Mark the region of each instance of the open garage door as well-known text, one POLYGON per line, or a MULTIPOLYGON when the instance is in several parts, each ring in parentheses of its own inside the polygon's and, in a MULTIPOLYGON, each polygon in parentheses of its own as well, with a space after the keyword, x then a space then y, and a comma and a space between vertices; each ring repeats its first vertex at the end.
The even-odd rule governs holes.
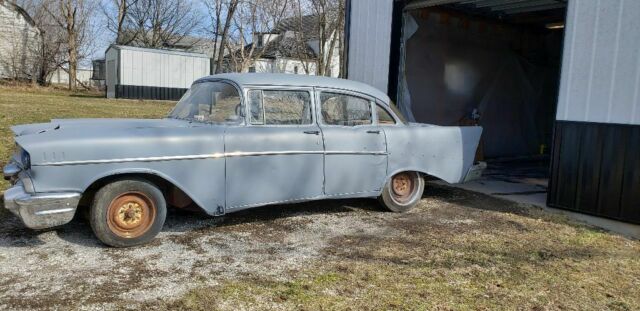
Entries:
POLYGON ((409 3, 404 9, 397 100, 401 109, 409 118, 418 122, 442 125, 481 124, 484 129, 481 153, 484 158, 500 158, 523 157, 548 153, 550 144, 558 94, 566 2, 558 0, 468 0, 464 1, 422 1, 409 3))

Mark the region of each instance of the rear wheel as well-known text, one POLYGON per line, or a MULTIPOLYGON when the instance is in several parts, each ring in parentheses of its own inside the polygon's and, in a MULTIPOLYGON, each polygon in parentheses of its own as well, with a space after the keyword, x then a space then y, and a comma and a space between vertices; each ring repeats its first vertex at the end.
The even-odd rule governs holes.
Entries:
POLYGON ((384 207, 393 212, 406 212, 415 206, 421 199, 424 189, 424 180, 420 174, 416 172, 400 172, 390 178, 387 182, 379 199, 384 207))
POLYGON ((116 247, 128 247, 143 244, 152 240, 161 230, 166 217, 166 203, 162 192, 154 185, 144 180, 133 179, 116 181, 105 186, 96 193, 90 212, 90 222, 95 235, 105 244, 116 247))

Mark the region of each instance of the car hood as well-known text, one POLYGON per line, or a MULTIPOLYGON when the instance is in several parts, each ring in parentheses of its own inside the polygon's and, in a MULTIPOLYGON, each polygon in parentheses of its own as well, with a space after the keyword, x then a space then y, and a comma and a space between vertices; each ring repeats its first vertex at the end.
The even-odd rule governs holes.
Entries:
POLYGON ((219 142, 224 132, 224 127, 201 123, 174 119, 142 120, 133 119, 77 119, 73 120, 53 120, 49 123, 22 125, 12 127, 16 143, 30 154, 32 166, 80 161, 175 156, 206 154, 222 150, 223 146, 219 142))
POLYGON ((187 127, 191 124, 186 121, 174 119, 96 119, 54 119, 47 123, 42 123, 17 125, 10 128, 16 136, 39 134, 46 133, 52 131, 89 131, 119 129, 171 127, 187 127))

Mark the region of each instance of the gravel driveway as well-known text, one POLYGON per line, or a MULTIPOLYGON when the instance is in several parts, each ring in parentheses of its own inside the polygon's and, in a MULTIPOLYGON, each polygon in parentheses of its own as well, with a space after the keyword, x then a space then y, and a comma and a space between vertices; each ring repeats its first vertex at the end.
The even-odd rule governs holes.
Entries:
POLYGON ((302 268, 310 260, 317 258, 325 243, 335 237, 357 234, 378 235, 394 234, 396 230, 380 225, 378 221, 394 214, 382 212, 374 200, 313 201, 305 204, 271 206, 232 214, 222 217, 211 217, 192 212, 171 210, 161 233, 150 245, 128 249, 106 248, 95 239, 88 223, 81 217, 58 229, 40 232, 25 229, 17 218, 3 210, 0 216, 0 308, 30 308, 69 307, 87 309, 117 308, 127 305, 134 308, 138 303, 177 299, 196 284, 214 285, 221 280, 258 273, 278 279, 289 271, 302 268))
MULTIPOLYGON (((214 287, 224 282, 248 277, 282 281, 318 262, 331 261, 347 264, 349 260, 355 263, 364 261, 408 267, 415 262, 422 268, 428 263, 439 264, 431 270, 446 276, 457 264, 454 258, 461 258, 466 270, 460 270, 463 278, 469 278, 470 269, 484 268, 484 263, 475 257, 466 260, 464 252, 479 252, 477 247, 466 249, 464 240, 487 241, 487 249, 505 241, 505 245, 495 249, 503 257, 486 256, 488 271, 497 277, 504 274, 498 269, 516 269, 518 265, 509 260, 516 258, 522 264, 529 264, 529 254, 512 241, 529 239, 529 250, 536 256, 531 264, 548 264, 548 258, 574 260, 580 254, 597 251, 591 248, 574 246, 568 252, 560 237, 572 238, 591 233, 581 227, 531 216, 531 209, 485 196, 444 187, 436 188, 431 187, 417 208, 406 214, 383 212, 375 200, 340 200, 265 207, 214 218, 186 211, 172 210, 159 237, 149 245, 128 249, 105 248, 94 237, 87 223, 79 217, 69 224, 54 230, 39 232, 24 229, 17 219, 4 210, 0 214, 0 309, 134 309, 165 304, 179 299, 195 287, 214 287), (392 245, 406 245, 405 249, 394 250, 392 245), (507 258, 502 262, 495 262, 496 258, 507 258), (378 249, 383 243, 388 251, 378 249), (446 265, 437 262, 440 257, 446 265)), ((638 249, 639 243, 606 234, 601 240, 638 249)), ((225 305, 224 301, 215 308, 235 309, 235 305, 225 305)))

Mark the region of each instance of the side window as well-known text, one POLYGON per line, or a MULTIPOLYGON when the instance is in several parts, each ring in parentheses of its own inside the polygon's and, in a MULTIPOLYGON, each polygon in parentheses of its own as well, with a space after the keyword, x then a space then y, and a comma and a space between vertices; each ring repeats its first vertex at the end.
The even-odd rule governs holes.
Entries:
POLYGON ((379 105, 376 104, 376 111, 378 120, 378 124, 383 125, 392 125, 396 124, 396 123, 393 117, 383 108, 379 105))
POLYGON ((264 114, 263 105, 262 90, 251 90, 248 93, 249 107, 250 113, 249 111, 250 124, 264 124, 264 114))
POLYGON ((251 90, 249 93, 250 121, 253 124, 280 125, 293 125, 308 124, 312 123, 311 112, 311 101, 309 92, 305 91, 273 90, 251 90))
POLYGON ((322 117, 325 124, 330 125, 352 126, 363 125, 368 125, 372 123, 371 103, 367 100, 359 97, 343 94, 322 92, 320 96, 322 117))

